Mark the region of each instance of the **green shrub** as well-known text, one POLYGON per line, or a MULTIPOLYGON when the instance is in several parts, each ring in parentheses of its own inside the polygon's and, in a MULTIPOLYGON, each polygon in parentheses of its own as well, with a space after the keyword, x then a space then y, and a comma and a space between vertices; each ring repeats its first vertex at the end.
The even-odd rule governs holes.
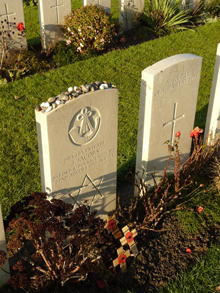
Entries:
POLYGON ((199 0, 196 4, 196 5, 192 7, 192 4, 188 4, 187 7, 189 7, 188 14, 188 15, 190 22, 189 26, 190 25, 196 26, 206 22, 207 17, 207 13, 205 11, 205 1, 203 0, 199 0))
POLYGON ((209 17, 214 18, 219 18, 220 16, 220 0, 208 0, 205 4, 205 11, 208 15, 209 17))
POLYGON ((85 54, 89 52, 94 52, 101 51, 105 49, 112 44, 114 38, 118 33, 120 28, 118 23, 111 20, 111 15, 107 14, 101 7, 90 5, 92 6, 83 6, 67 15, 65 19, 63 28, 66 39, 66 44, 75 46, 76 50, 81 53, 85 54))
POLYGON ((144 11, 139 17, 139 21, 146 26, 157 36, 165 35, 169 34, 173 31, 179 29, 184 29, 183 24, 188 22, 187 10, 181 8, 181 1, 177 0, 146 0, 145 5, 144 11))
POLYGON ((2 68, 0 71, 0 76, 1 78, 5 78, 9 81, 13 81, 18 79, 22 76, 24 76, 32 74, 37 72, 41 72, 43 70, 50 67, 50 65, 45 61, 40 60, 36 57, 34 52, 30 51, 23 50, 21 51, 13 51, 9 54, 7 56, 3 63, 2 68))
POLYGON ((64 66, 81 60, 85 58, 85 55, 79 54, 74 46, 70 46, 66 45, 66 42, 58 42, 53 52, 52 53, 52 57, 53 61, 52 62, 52 66, 58 67, 60 66, 64 66))

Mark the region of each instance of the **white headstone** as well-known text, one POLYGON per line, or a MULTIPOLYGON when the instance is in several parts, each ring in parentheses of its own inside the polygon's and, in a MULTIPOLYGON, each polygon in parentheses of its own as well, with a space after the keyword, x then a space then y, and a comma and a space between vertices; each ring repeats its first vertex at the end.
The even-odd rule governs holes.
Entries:
POLYGON ((83 6, 90 5, 94 5, 99 6, 105 10, 106 12, 110 14, 111 12, 111 0, 83 0, 83 6))
POLYGON ((220 45, 219 43, 217 50, 214 73, 212 82, 212 86, 211 91, 209 104, 206 122, 204 137, 204 142, 207 138, 207 141, 208 145, 212 145, 216 140, 220 138, 220 45))
POLYGON ((73 204, 75 209, 79 205, 85 204, 91 206, 91 210, 96 210, 100 216, 105 215, 116 208, 116 183, 117 161, 117 133, 118 89, 106 89, 88 93, 80 96, 73 100, 68 101, 65 105, 60 105, 55 109, 50 112, 46 113, 36 111, 36 116, 42 183, 43 191, 50 192, 52 196, 73 204))
MULTIPOLYGON (((1 208, 1 204, 0 207, 0 250, 5 251, 7 256, 7 250, 5 236, 3 220, 1 208)), ((3 271, 0 267, 0 288, 6 283, 10 276, 9 263, 7 259, 3 266, 3 271)))
POLYGON ((121 23, 123 30, 124 31, 134 28, 134 17, 135 17, 137 13, 141 13, 143 11, 144 5, 144 0, 132 0, 134 1, 128 0, 120 0, 119 18, 119 22, 121 23))
POLYGON ((46 48, 51 45, 55 42, 63 39, 63 34, 59 25, 63 25, 64 17, 67 15, 71 12, 71 0, 39 0, 38 3, 39 12, 40 24, 42 43, 43 48, 47 49, 46 48))
MULTIPOLYGON (((25 25, 24 18, 23 5, 22 0, 1 0, 0 3, 0 31, 5 31, 10 33, 10 38, 7 37, 7 39, 8 45, 10 49, 24 49, 27 47, 27 43, 25 34, 23 34, 17 29, 17 25, 22 22, 25 25), (14 32, 14 34, 11 33, 14 32)), ((2 41, 1 43, 2 38, 0 38, 0 51, 2 46, 2 41)))
MULTIPOLYGON (((167 145, 163 144, 168 140, 173 144, 177 131, 181 131, 181 136, 179 146, 182 160, 187 159, 190 153, 191 143, 190 132, 194 127, 194 123, 202 62, 202 58, 191 54, 181 54, 170 57, 158 62, 142 71, 140 102, 137 151, 136 166, 136 172, 141 172, 144 170, 146 173, 144 177, 148 184, 153 185, 152 176, 151 174, 155 172, 156 180, 162 177, 164 169, 167 165, 169 154, 167 145)), ((172 163, 169 170, 172 171, 172 163)))

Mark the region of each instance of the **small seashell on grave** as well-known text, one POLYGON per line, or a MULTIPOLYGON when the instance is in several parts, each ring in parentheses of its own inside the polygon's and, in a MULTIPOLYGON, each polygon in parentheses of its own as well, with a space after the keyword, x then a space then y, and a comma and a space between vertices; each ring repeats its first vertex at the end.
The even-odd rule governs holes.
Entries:
POLYGON ((50 97, 48 100, 49 103, 51 103, 55 102, 55 98, 54 97, 50 97))
POLYGON ((69 86, 68 91, 65 91, 55 97, 50 97, 47 102, 42 102, 39 107, 39 105, 36 106, 36 111, 42 111, 42 113, 49 112, 54 109, 60 105, 64 105, 65 104, 70 100, 72 100, 78 97, 79 95, 87 93, 90 91, 94 92, 94 91, 98 90, 102 90, 110 88, 117 88, 117 85, 106 81, 96 81, 94 82, 89 83, 91 84, 86 84, 78 86, 70 87, 69 86))
POLYGON ((44 102, 40 104, 40 107, 43 108, 43 107, 48 108, 50 106, 49 102, 44 102))
POLYGON ((74 88, 73 87, 69 87, 68 90, 69 94, 70 93, 74 91, 74 88))
POLYGON ((85 93, 89 92, 90 88, 91 87, 87 84, 83 85, 82 86, 82 91, 85 93))
POLYGON ((103 82, 97 81, 95 81, 95 84, 99 87, 102 83, 103 82))
POLYGON ((53 108, 54 107, 50 106, 44 111, 47 112, 48 112, 52 110, 53 108))
POLYGON ((101 84, 99 88, 101 89, 99 90, 103 90, 108 88, 108 85, 106 84, 101 84))
POLYGON ((69 99, 68 95, 64 94, 60 94, 62 95, 59 95, 59 100, 66 101, 69 99))

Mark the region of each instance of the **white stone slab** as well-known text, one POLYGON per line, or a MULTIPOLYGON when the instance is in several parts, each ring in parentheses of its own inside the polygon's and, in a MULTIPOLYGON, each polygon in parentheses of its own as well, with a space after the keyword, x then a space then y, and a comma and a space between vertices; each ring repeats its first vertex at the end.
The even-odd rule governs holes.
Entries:
POLYGON ((38 3, 39 14, 42 43, 43 48, 46 48, 59 40, 63 40, 63 34, 59 25, 63 25, 64 17, 67 15, 71 12, 71 0, 39 0, 38 3))
MULTIPOLYGON (((158 62, 142 71, 138 134, 137 154, 136 163, 136 172, 141 172, 145 170, 146 174, 145 178, 148 184, 153 185, 152 176, 151 174, 155 172, 157 181, 163 175, 163 171, 167 164, 169 155, 167 144, 163 144, 168 140, 173 143, 177 131, 181 131, 181 137, 179 145, 182 160, 186 159, 190 153, 191 143, 190 132, 194 127, 194 120, 195 116, 200 77, 202 62, 202 58, 191 54, 181 54, 170 57, 158 62)), ((171 161, 169 171, 172 171, 173 165, 171 161)))
POLYGON ((117 137, 118 93, 118 89, 107 89, 88 93, 80 96, 74 100, 69 101, 48 113, 36 112, 36 116, 42 183, 43 191, 52 192, 52 196, 73 204, 75 208, 80 204, 85 203, 90 206, 92 210, 97 210, 99 215, 105 215, 116 208, 116 182, 117 160, 117 137))
POLYGON ((106 12, 110 14, 111 12, 111 0, 84 0, 82 1, 83 5, 83 6, 90 5, 94 5, 102 7, 106 12))
POLYGON ((208 110, 206 121, 205 131, 204 136, 204 142, 207 138, 207 141, 208 145, 212 145, 216 140, 220 138, 220 45, 219 43, 217 50, 215 65, 211 91, 208 110))
MULTIPOLYGON (((1 203, 0 206, 0 250, 5 251, 7 255, 7 250, 5 236, 3 220, 1 207, 1 203)), ((3 271, 0 267, 0 288, 6 283, 10 276, 10 274, 7 274, 10 272, 9 267, 9 263, 7 259, 6 261, 2 268, 5 270, 3 271)))
POLYGON ((137 13, 141 13, 143 11, 144 5, 144 0, 132 0, 134 1, 128 0, 120 0, 119 18, 119 22, 121 23, 123 30, 124 31, 134 28, 134 17, 135 17, 137 13))
MULTIPOLYGON (((1 0, 0 2, 0 31, 5 29, 7 31, 13 30, 14 34, 9 34, 13 36, 11 37, 13 38, 8 39, 8 44, 10 49, 24 49, 27 47, 27 43, 26 39, 25 34, 22 35, 18 30, 16 26, 17 26, 17 24, 21 22, 25 25, 24 18, 23 5, 22 0, 1 0), (5 27, 2 29, 2 25, 5 27), (1 22, 2 20, 3 22, 2 24, 1 22)), ((2 45, 0 40, 0 51, 2 45)))

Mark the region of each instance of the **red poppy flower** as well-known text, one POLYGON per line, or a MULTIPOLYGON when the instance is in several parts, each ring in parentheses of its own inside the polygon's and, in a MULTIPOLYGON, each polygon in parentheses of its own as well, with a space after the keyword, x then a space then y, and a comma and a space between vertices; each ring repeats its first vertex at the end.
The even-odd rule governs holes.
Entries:
POLYGON ((111 219, 108 223, 108 229, 114 229, 116 227, 116 223, 115 220, 111 219))
POLYGON ((197 208, 198 213, 201 213, 202 212, 204 208, 201 206, 197 208))
POLYGON ((181 133, 179 130, 175 135, 175 137, 180 137, 181 133))
POLYGON ((25 28, 23 23, 21 21, 19 24, 18 22, 17 28, 19 31, 23 31, 24 29, 25 28))
POLYGON ((193 137, 198 138, 199 134, 202 133, 203 133, 203 129, 198 128, 200 127, 195 127, 193 131, 190 132, 190 137, 193 138, 193 137))
POLYGON ((127 232, 125 235, 125 237, 128 243, 131 243, 133 240, 133 233, 131 232, 127 232))
POLYGON ((192 252, 190 248, 187 248, 186 251, 187 253, 191 253, 192 252))
POLYGON ((118 263, 121 264, 125 263, 126 262, 126 258, 127 258, 125 254, 120 254, 118 258, 118 263))

